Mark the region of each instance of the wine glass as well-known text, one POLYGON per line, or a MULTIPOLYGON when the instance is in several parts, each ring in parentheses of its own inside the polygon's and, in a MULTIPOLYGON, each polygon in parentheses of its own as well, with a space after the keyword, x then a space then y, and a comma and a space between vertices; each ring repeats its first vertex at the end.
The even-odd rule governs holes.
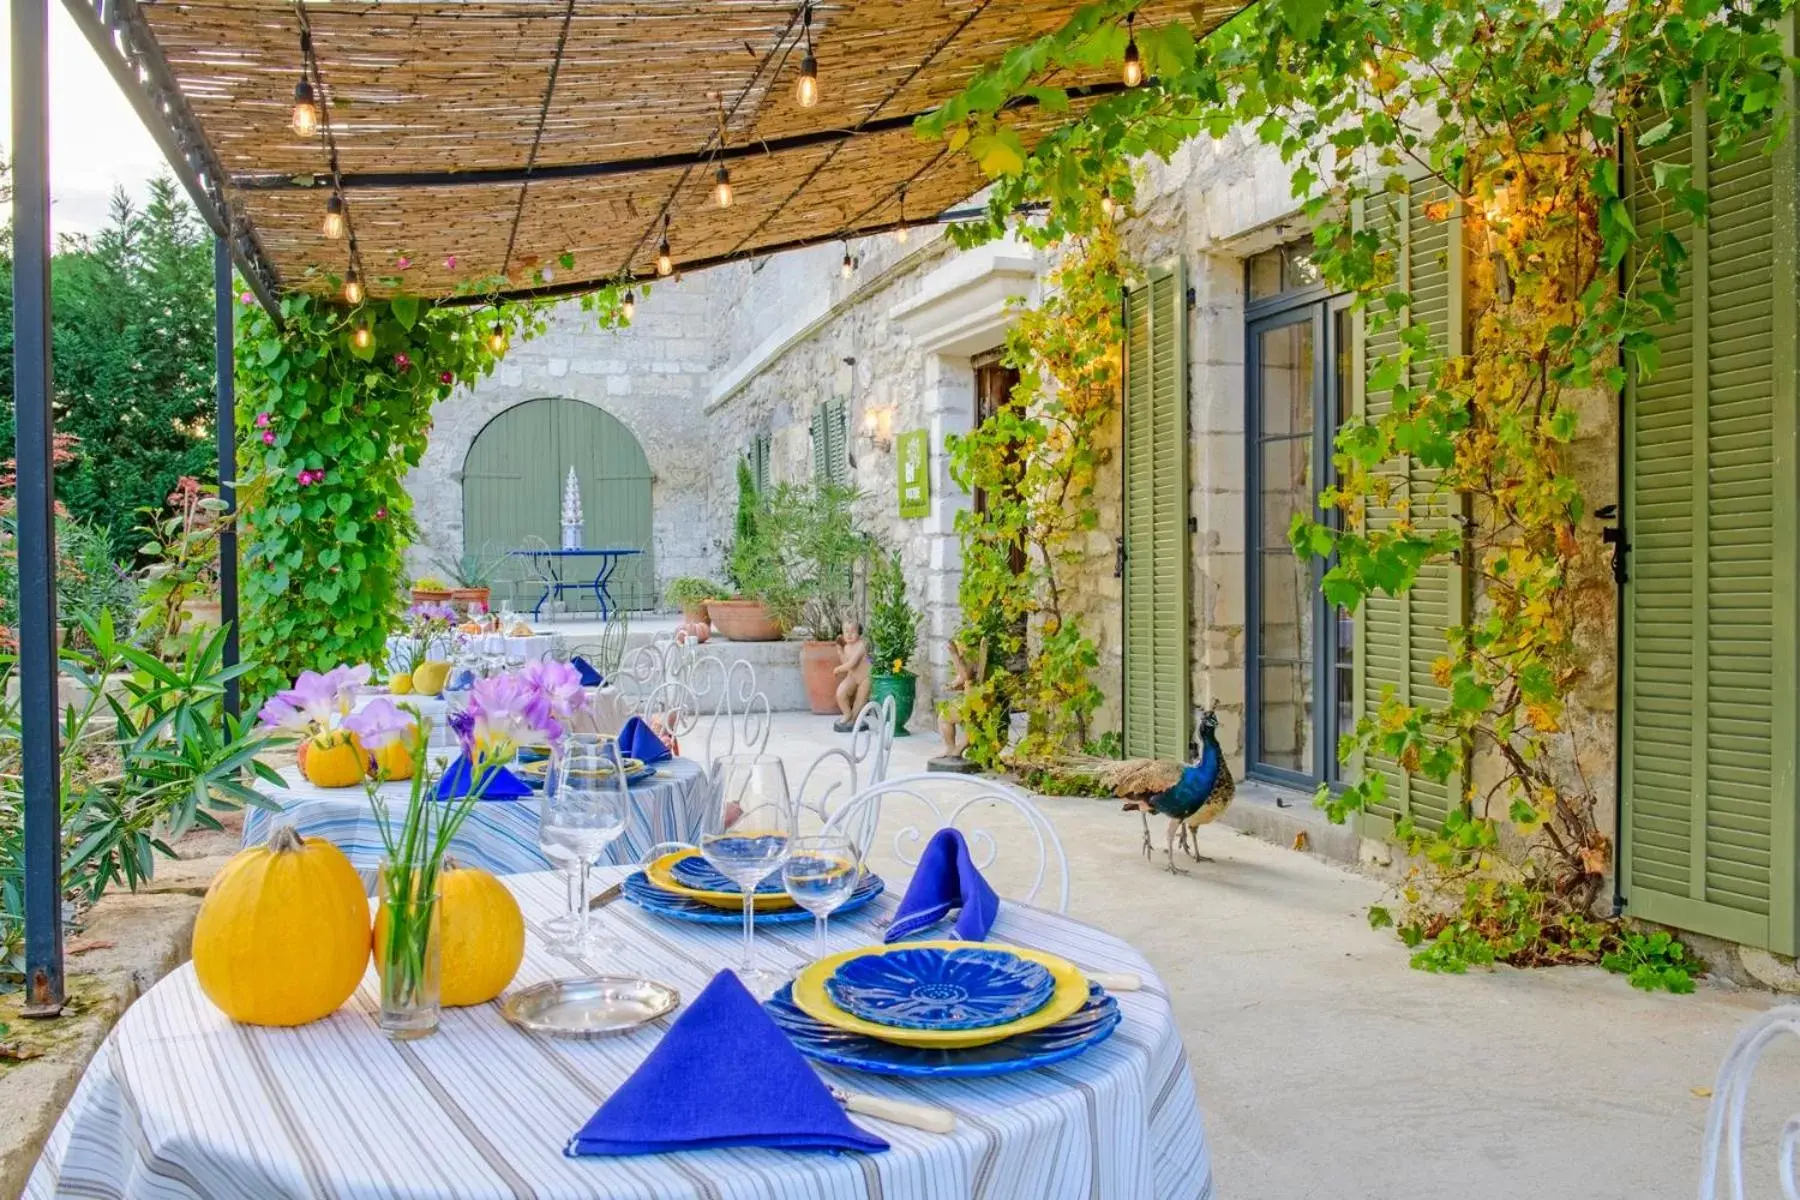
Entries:
POLYGON ((735 883, 743 895, 744 945, 740 977, 746 988, 760 1000, 770 998, 786 979, 784 975, 756 967, 754 932, 755 888, 779 868, 788 856, 798 825, 798 815, 789 791, 781 758, 769 755, 735 754, 721 756, 715 763, 711 780, 714 809, 712 831, 701 834, 698 845, 708 864, 735 883))
POLYGON ((796 838, 792 841, 790 854, 782 866, 782 878, 788 896, 815 918, 813 955, 816 960, 825 956, 828 915, 846 900, 855 888, 860 876, 861 866, 856 849, 848 836, 841 834, 823 834, 796 838))
POLYGON ((580 882, 573 931, 551 947, 559 952, 598 956, 619 951, 618 940, 597 935, 590 919, 591 863, 625 832, 628 796, 616 742, 594 752, 569 754, 562 763, 552 787, 548 781, 540 817, 539 841, 549 856, 573 862, 580 882))

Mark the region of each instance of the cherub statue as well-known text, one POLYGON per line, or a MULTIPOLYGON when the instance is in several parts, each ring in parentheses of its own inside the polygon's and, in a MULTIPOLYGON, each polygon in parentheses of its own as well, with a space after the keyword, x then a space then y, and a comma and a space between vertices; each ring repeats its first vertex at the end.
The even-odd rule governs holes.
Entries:
POLYGON ((953 639, 948 643, 953 670, 945 695, 937 704, 939 733, 944 745, 944 755, 927 761, 927 770, 970 774, 979 768, 961 755, 967 741, 959 728, 957 709, 960 696, 985 673, 986 643, 982 646, 979 665, 970 665, 961 646, 953 639))
POLYGON ((836 699, 842 718, 833 725, 837 732, 847 732, 853 728, 856 716, 867 702, 870 692, 872 671, 869 650, 859 622, 853 620, 845 622, 842 640, 843 645, 839 663, 832 672, 841 678, 836 690, 836 699))

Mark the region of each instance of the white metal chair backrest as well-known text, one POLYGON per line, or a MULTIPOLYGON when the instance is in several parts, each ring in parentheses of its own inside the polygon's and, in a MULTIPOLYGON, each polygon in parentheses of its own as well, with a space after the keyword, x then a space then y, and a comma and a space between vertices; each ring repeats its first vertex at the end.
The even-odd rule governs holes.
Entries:
POLYGON ((977 868, 985 871, 996 862, 1000 843, 985 825, 976 823, 995 813, 1017 815, 1028 837, 1021 848, 1035 850, 1036 862, 1029 888, 1016 899, 1033 904, 1044 887, 1053 861, 1056 869, 1056 911, 1066 913, 1071 895, 1067 855, 1055 829, 1028 794, 1008 784, 981 777, 938 773, 921 773, 897 777, 867 786, 839 808, 824 826, 828 832, 842 832, 866 854, 876 850, 881 818, 888 806, 901 802, 923 810, 920 818, 893 831, 891 849, 902 864, 915 867, 931 835, 944 827, 962 830, 977 868))
MULTIPOLYGON (((1700 1200, 1714 1200, 1722 1194, 1733 1200, 1744 1200, 1744 1173, 1742 1161, 1743 1123, 1747 1093, 1758 1060, 1769 1045, 1787 1035, 1800 1036, 1800 1006, 1790 1004, 1773 1008, 1755 1017, 1739 1032, 1723 1062, 1715 1082, 1706 1127, 1699 1191, 1700 1200), (1725 1157, 1728 1192, 1721 1193, 1716 1189, 1720 1153, 1725 1157)), ((1778 1150, 1778 1171, 1785 1200, 1800 1200, 1800 1189, 1796 1186, 1795 1159, 1800 1150, 1800 1115, 1785 1121, 1778 1150)))
POLYGON ((806 768, 795 791, 795 801, 801 809, 816 814, 823 822, 829 822, 833 811, 833 798, 846 802, 863 787, 882 782, 886 777, 894 736, 894 700, 888 696, 879 702, 868 702, 856 716, 847 746, 835 746, 823 752, 806 768))
POLYGON ((772 733, 772 711, 766 695, 757 688, 754 668, 742 658, 728 665, 714 657, 699 657, 686 675, 666 679, 638 693, 638 698, 628 703, 629 709, 647 720, 662 714, 671 733, 683 740, 683 753, 710 768, 719 757, 730 753, 765 753, 772 733))

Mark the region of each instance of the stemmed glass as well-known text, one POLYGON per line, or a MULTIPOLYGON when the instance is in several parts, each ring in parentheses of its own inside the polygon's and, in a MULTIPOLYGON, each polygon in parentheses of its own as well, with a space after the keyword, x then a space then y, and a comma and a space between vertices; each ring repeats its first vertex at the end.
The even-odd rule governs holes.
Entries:
POLYGON ((540 816, 539 842, 548 857, 574 865, 579 880, 578 897, 571 924, 556 923, 563 931, 551 948, 558 953, 597 956, 619 951, 619 941, 596 934, 590 919, 591 863, 625 831, 629 800, 617 743, 609 742, 604 747, 580 748, 564 757, 554 780, 547 780, 540 816))
POLYGON ((860 876, 860 862, 855 848, 848 836, 839 833, 794 838, 790 855, 782 867, 782 878, 788 896, 815 918, 813 956, 817 959, 825 957, 828 915, 845 901, 854 890, 860 876))
POLYGON ((714 803, 714 830, 700 835, 699 848, 708 863, 738 886, 743 895, 744 935, 743 961, 738 975, 748 991, 760 1000, 768 999, 786 980, 785 975, 756 967, 754 932, 755 889, 787 860, 798 826, 798 814, 790 794, 781 759, 772 755, 734 754, 721 756, 715 764, 711 781, 714 803))

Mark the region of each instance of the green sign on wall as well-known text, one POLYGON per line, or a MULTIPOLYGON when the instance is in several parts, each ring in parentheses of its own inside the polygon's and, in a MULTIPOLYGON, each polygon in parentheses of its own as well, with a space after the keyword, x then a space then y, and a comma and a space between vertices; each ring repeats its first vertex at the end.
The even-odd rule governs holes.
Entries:
POLYGON ((915 518, 929 516, 930 502, 929 463, 929 435, 926 429, 917 429, 899 435, 896 442, 898 462, 899 514, 903 518, 915 518))

